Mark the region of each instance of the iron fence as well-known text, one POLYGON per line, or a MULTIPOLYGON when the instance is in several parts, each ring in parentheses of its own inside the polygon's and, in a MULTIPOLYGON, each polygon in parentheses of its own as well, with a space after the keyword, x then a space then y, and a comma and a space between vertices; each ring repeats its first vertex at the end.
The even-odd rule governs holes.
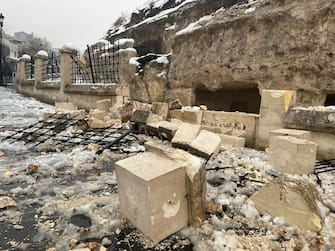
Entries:
POLYGON ((100 43, 96 45, 91 46, 87 45, 87 48, 83 55, 77 54, 76 56, 72 56, 72 64, 73 70, 72 83, 76 84, 81 83, 89 83, 93 84, 100 83, 120 83, 119 72, 120 59, 119 50, 119 45, 113 45, 100 43))
POLYGON ((28 64, 27 62, 25 65, 25 75, 26 79, 34 79, 35 77, 35 62, 33 57, 31 57, 31 59, 28 64))
POLYGON ((50 54, 49 55, 48 60, 45 60, 43 64, 43 72, 42 77, 43 81, 50 80, 58 80, 60 77, 60 55, 53 52, 50 54))

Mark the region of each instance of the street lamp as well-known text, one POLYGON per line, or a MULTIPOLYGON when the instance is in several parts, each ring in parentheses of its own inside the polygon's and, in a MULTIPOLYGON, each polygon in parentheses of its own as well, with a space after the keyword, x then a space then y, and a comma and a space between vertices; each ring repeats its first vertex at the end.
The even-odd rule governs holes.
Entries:
POLYGON ((2 29, 4 21, 4 17, 2 13, 0 13, 0 84, 1 86, 5 85, 3 83, 3 71, 2 62, 3 58, 2 54, 3 46, 2 33, 2 29))

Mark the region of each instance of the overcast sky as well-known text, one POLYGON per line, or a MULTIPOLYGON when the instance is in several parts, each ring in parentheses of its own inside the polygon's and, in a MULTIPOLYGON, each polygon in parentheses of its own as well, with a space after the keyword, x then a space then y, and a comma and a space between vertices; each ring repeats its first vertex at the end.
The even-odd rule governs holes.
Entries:
POLYGON ((82 49, 86 44, 94 42, 103 37, 110 26, 122 12, 130 13, 138 7, 142 5, 149 0, 0 0, 0 11, 5 16, 4 31, 7 33, 12 34, 17 31, 24 31, 30 33, 32 32, 37 35, 50 41, 54 47, 61 47, 68 42, 71 42, 82 49))

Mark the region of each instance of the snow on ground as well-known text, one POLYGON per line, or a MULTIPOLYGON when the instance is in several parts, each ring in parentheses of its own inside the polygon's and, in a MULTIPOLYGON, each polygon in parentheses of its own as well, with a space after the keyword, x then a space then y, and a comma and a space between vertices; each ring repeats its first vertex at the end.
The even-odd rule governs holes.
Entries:
POLYGON ((47 105, 40 102, 33 98, 24 98, 13 89, 6 88, 4 87, 0 87, 0 127, 10 128, 14 128, 26 126, 35 122, 41 119, 43 113, 48 112, 53 112, 54 110, 53 106, 47 105))

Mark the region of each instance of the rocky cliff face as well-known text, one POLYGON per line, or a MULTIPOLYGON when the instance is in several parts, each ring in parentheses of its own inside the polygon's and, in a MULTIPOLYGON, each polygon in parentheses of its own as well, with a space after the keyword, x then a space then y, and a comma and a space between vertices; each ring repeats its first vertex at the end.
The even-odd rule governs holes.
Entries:
POLYGON ((323 104, 327 93, 335 92, 335 14, 335 1, 315 0, 301 1, 287 0, 285 1, 260 1, 249 9, 238 8, 216 13, 210 21, 202 27, 191 32, 182 33, 174 40, 172 59, 169 75, 169 96, 177 96, 181 92, 193 90, 191 97, 184 99, 184 103, 193 103, 195 99, 194 90, 200 86, 210 90, 214 90, 230 88, 244 88, 256 85, 260 88, 273 89, 293 89, 298 91, 298 104, 323 104))
POLYGON ((215 11, 220 8, 227 8, 237 3, 248 2, 245 0, 160 0, 158 1, 154 1, 149 5, 139 9, 132 13, 129 21, 112 26, 108 32, 106 38, 111 41, 126 37, 135 39, 135 46, 140 56, 150 53, 170 53, 175 32, 181 29, 205 15, 207 15, 215 11))
MULTIPOLYGON (((108 38, 112 40, 122 36, 135 38, 135 47, 140 55, 149 51, 163 53, 171 52, 170 61, 167 78, 163 85, 147 78, 151 76, 157 76, 157 70, 146 66, 142 82, 131 83, 137 100, 150 101, 148 94, 150 88, 155 101, 179 98, 184 105, 190 105, 199 102, 198 94, 208 93, 208 97, 201 96, 201 101, 211 100, 211 93, 216 93, 213 97, 229 91, 235 96, 243 96, 247 99, 251 97, 259 100, 258 89, 287 89, 296 90, 298 95, 298 104, 305 105, 321 105, 325 102, 327 95, 335 92, 335 0, 286 0, 226 1, 203 0, 195 1, 164 1, 168 4, 157 11, 153 6, 151 12, 145 8, 137 14, 127 23, 115 30, 110 30, 108 38), (159 89, 160 93, 156 95, 154 89, 159 89), (160 89, 165 87, 164 92, 160 89)), ((235 109, 244 108, 245 104, 240 100, 232 100, 227 106, 235 109)))

